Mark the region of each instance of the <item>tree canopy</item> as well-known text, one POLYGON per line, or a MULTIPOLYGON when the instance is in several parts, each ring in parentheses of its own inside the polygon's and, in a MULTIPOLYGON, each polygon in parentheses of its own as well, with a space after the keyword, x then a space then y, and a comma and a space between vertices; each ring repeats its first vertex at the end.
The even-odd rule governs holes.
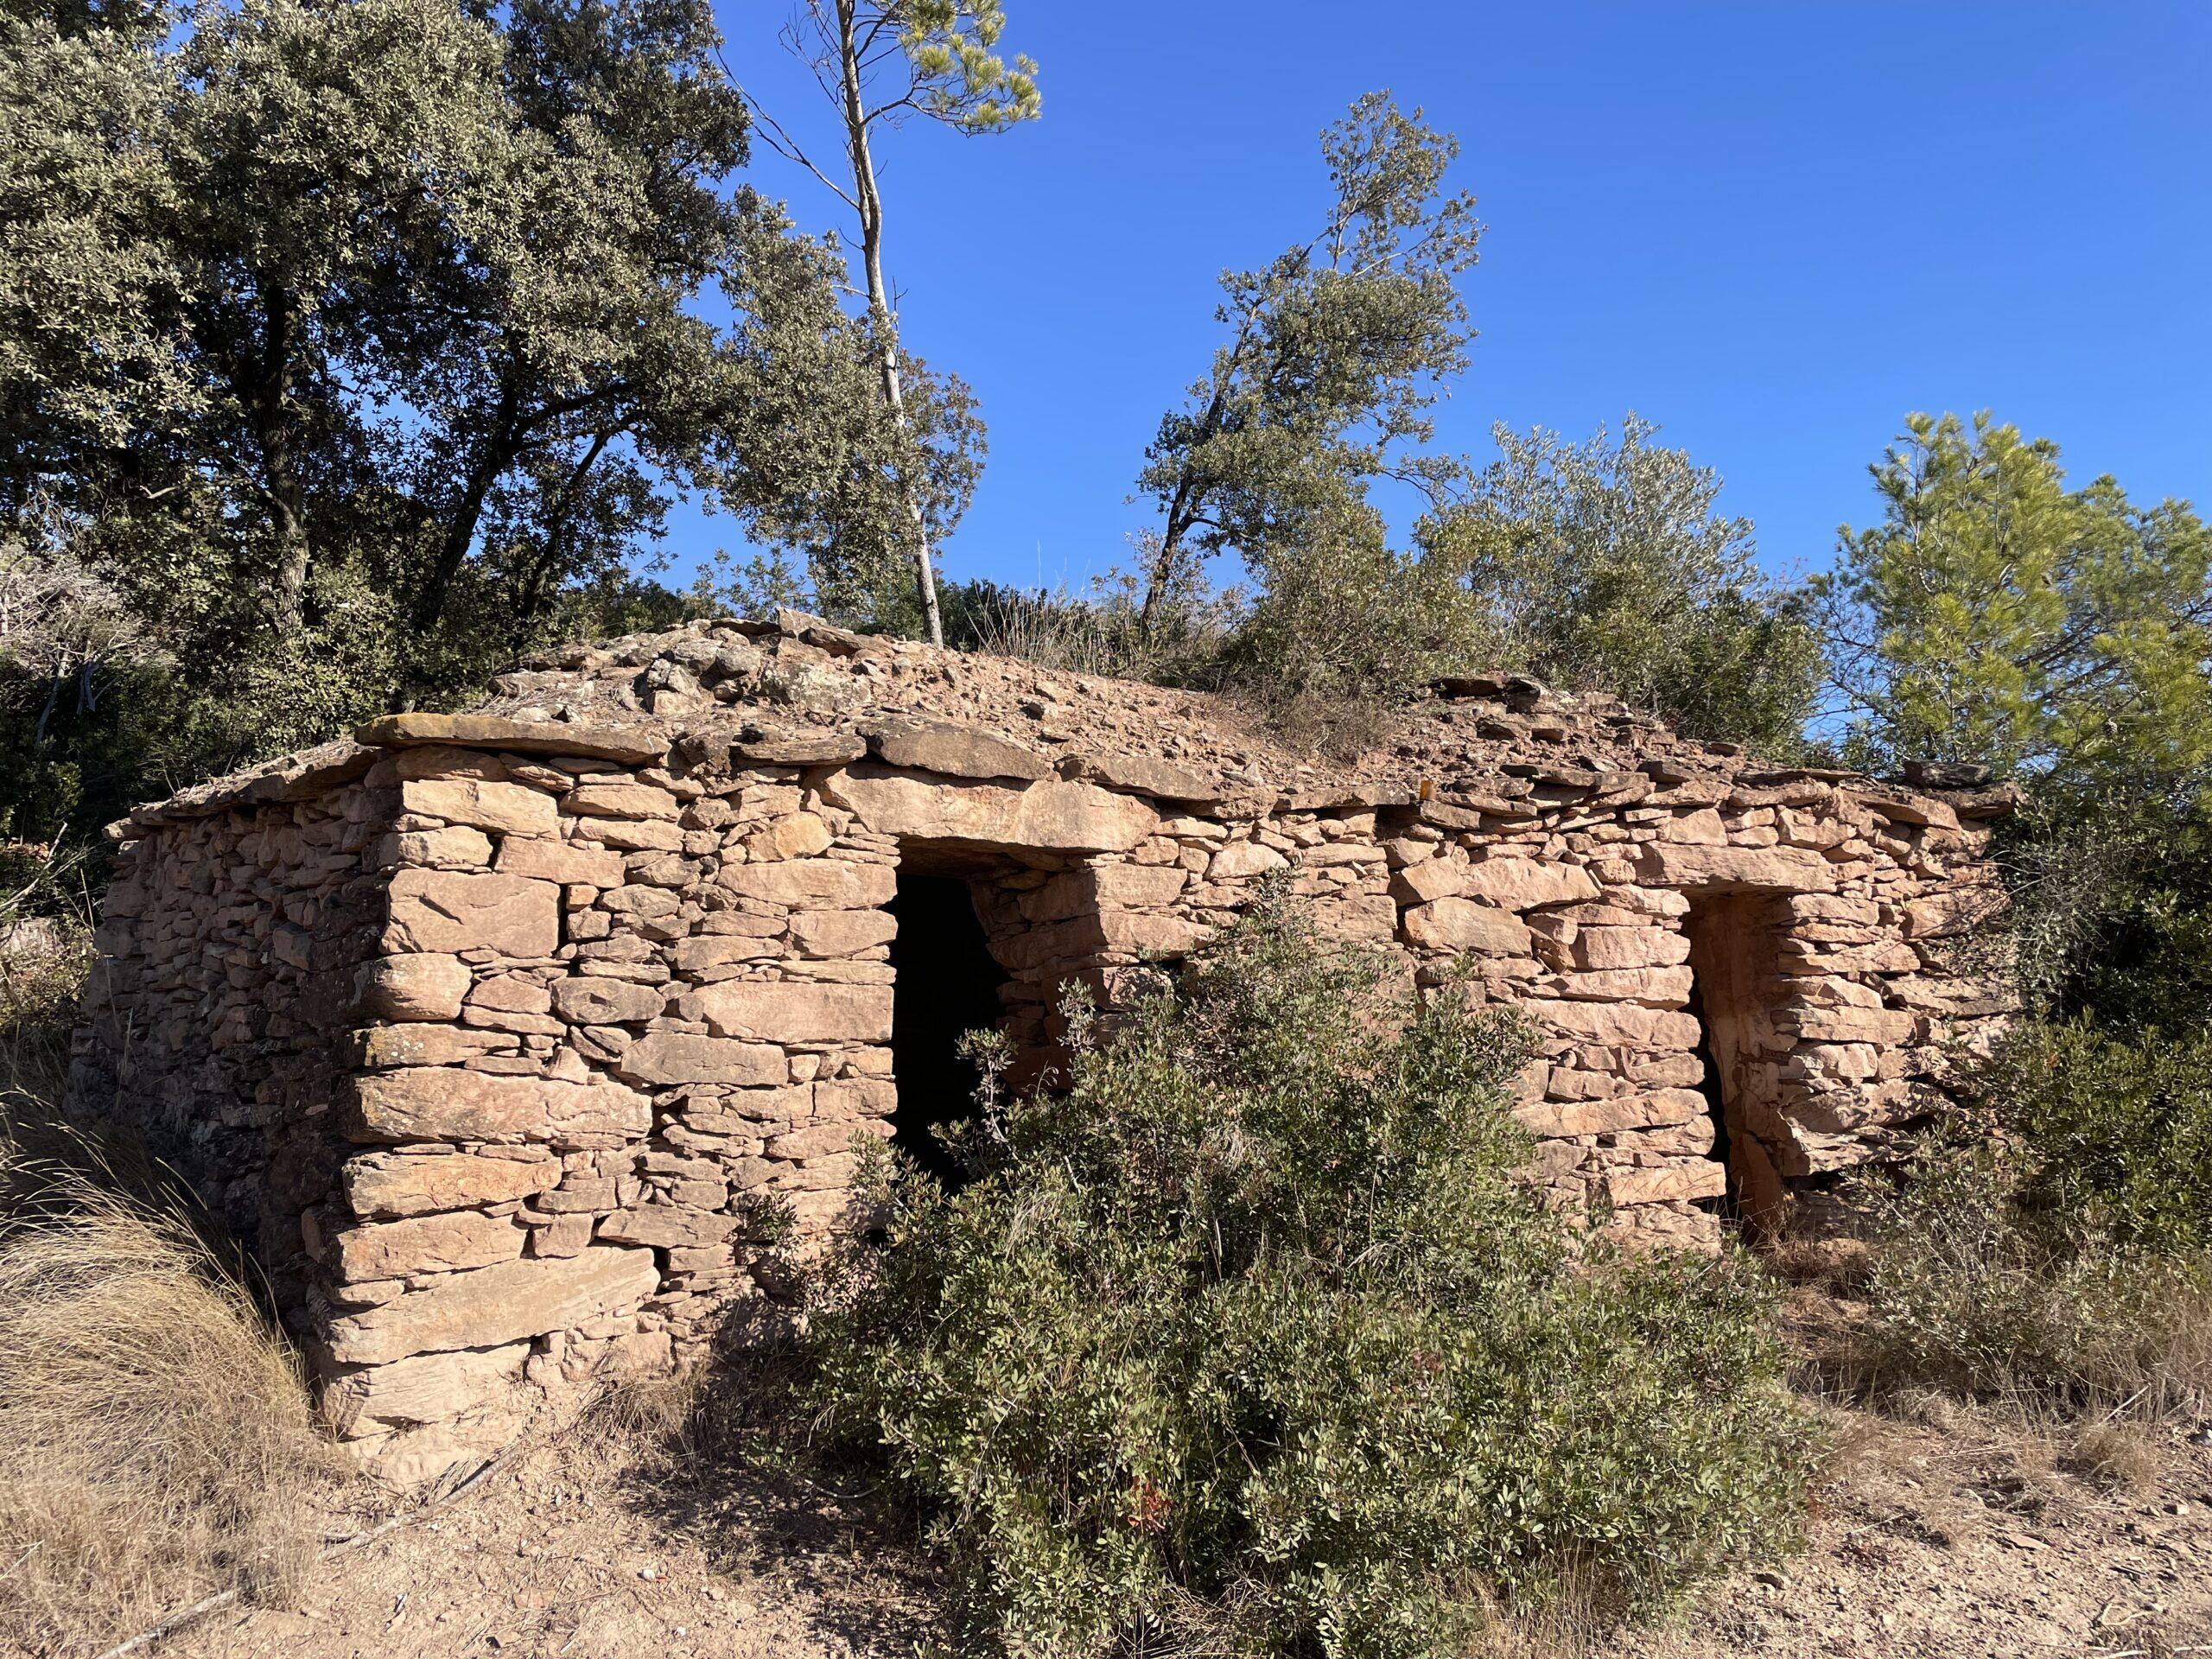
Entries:
MULTIPOLYGON (((640 576, 679 494, 732 515, 754 540, 810 550, 893 539, 906 506, 893 482, 915 445, 874 397, 882 353, 872 323, 841 308, 842 262, 741 180, 752 130, 704 0, 522 0, 492 15, 455 0, 251 0, 184 15, 16 8, 0 25, 0 533, 35 557, 67 558, 119 591, 178 670, 192 771, 305 741, 394 702, 455 696, 536 640, 679 603, 640 576)), ((917 372, 910 396, 931 511, 954 515, 973 480, 977 428, 963 393, 917 372)))

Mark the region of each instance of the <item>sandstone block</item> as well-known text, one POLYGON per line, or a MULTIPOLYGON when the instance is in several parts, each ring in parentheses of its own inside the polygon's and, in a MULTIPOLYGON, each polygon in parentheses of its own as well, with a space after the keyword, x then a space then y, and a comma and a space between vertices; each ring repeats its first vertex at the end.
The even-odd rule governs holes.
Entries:
POLYGON ((1285 868, 1288 861, 1281 852, 1253 840, 1231 842, 1213 854, 1207 868, 1207 880, 1216 881, 1243 880, 1285 868))
POLYGON ((633 1082, 651 1084, 719 1084, 746 1086, 783 1084, 788 1077, 788 1062, 780 1049, 766 1045, 683 1033, 656 1031, 630 1046, 613 1063, 619 1075, 633 1082))
POLYGON ((1671 967, 1688 961, 1691 943, 1686 935, 1656 928, 1593 926, 1578 927, 1568 944, 1575 967, 1585 971, 1603 971, 1650 967, 1671 967))
POLYGON ((336 1235, 337 1274, 342 1282, 355 1283, 481 1267, 520 1256, 524 1231, 508 1218, 466 1209, 388 1221, 370 1222, 336 1235))
POLYGON ((757 861, 808 857, 820 854, 832 845, 835 838, 823 820, 813 812, 801 811, 787 815, 747 836, 744 843, 750 856, 757 861))
POLYGON ((451 1153, 421 1154, 378 1153, 353 1157, 344 1166, 340 1175, 349 1205, 358 1217, 371 1219, 406 1217, 505 1203, 546 1192, 560 1182, 561 1161, 552 1157, 528 1160, 451 1153))
POLYGON ((380 1306, 332 1322, 328 1344, 332 1358, 340 1364, 380 1364, 420 1353, 490 1348, 576 1326, 588 1320, 633 1307, 657 1290, 659 1277, 650 1249, 594 1245, 572 1258, 524 1258, 461 1273, 380 1306))
POLYGON ((1637 863, 1638 879, 1657 887, 1744 888, 1789 892, 1831 893, 1836 886, 1833 866, 1821 855, 1798 849, 1734 847, 1652 842, 1639 850, 1637 863))
POLYGON ((1531 948, 1530 930, 1507 910, 1476 904, 1464 898, 1446 896, 1407 911, 1402 925, 1408 943, 1429 950, 1470 950, 1497 956, 1525 956, 1531 948))
POLYGON ((381 1073, 353 1079, 355 1137, 381 1141, 454 1140, 498 1143, 543 1142, 558 1147, 588 1146, 629 1140, 644 1135, 652 1126, 652 1108, 646 1097, 618 1083, 575 1084, 535 1077, 499 1076, 450 1067, 423 1067, 381 1073))
POLYGON ((411 865, 442 868, 481 869, 492 861, 492 842, 482 831, 461 824, 444 828, 390 834, 380 840, 372 862, 381 867, 411 865))
POLYGON ((620 886, 626 878, 625 863, 621 855, 601 846, 543 836, 511 836, 503 842, 494 867, 500 874, 562 884, 609 888, 620 886))
POLYGON ((1224 787, 1217 779, 1177 763, 1153 757, 1114 753, 1074 756, 1071 762, 1077 776, 1119 790, 1173 802, 1211 804, 1220 800, 1224 787))
POLYGON ((438 744, 613 760, 626 764, 645 764, 659 759, 667 753, 667 738, 652 730, 596 728, 556 721, 531 721, 477 715, 409 713, 381 717, 357 728, 355 741, 365 745, 389 747, 438 744))
POLYGON ((464 1028, 447 1024, 416 1022, 373 1028, 356 1033, 353 1051, 356 1065, 372 1071, 402 1066, 440 1066, 473 1064, 513 1046, 512 1039, 502 1033, 464 1028))
POLYGON ((1684 1201, 1718 1196, 1726 1192, 1726 1168, 1716 1160, 1700 1160, 1654 1166, 1610 1170, 1605 1174, 1605 1185, 1613 1205, 1623 1207, 1665 1201, 1684 1201))
POLYGON ((679 815, 682 804, 672 792, 653 785, 632 783, 594 783, 577 785, 561 799, 561 810, 582 817, 651 820, 675 820, 679 815))
POLYGON ((1048 764, 1033 751, 989 732, 963 726, 928 723, 901 723, 868 733, 872 748, 887 765, 969 779, 1007 779, 1022 781, 1040 780, 1052 773, 1048 764))
POLYGON ((531 1346, 524 1341, 485 1350, 461 1350, 448 1353, 423 1355, 346 1373, 324 1383, 321 1404, 323 1415, 340 1438, 351 1438, 374 1424, 410 1424, 448 1421, 472 1408, 503 1386, 520 1378, 531 1346))
POLYGON ((578 976, 558 981, 551 987, 551 1007, 561 1019, 573 1025, 620 1025, 658 1018, 665 1003, 663 993, 656 987, 601 976, 578 976))
POLYGON ((1686 1014, 1629 1005, 1528 998, 1521 1005, 1541 1028, 1588 1043, 1665 1050, 1694 1048, 1701 1035, 1697 1020, 1686 1014))
POLYGON ((551 835, 557 830, 558 811, 554 797, 524 785, 471 778, 408 779, 400 784, 402 811, 443 819, 449 823, 503 833, 551 835))
POLYGON ((473 981, 470 968, 455 957, 443 954, 414 954, 376 958, 364 963, 355 971, 354 1004, 364 1019, 399 1021, 442 1021, 456 1017, 473 981))
POLYGON ((450 952, 486 948, 515 957, 543 957, 559 947, 560 889, 551 884, 506 875, 404 868, 394 874, 390 883, 390 918, 383 937, 387 951, 450 952))
POLYGON ((1578 866, 1524 858, 1492 857, 1469 865, 1460 882, 1459 893, 1516 911, 1549 905, 1585 901, 1597 897, 1600 888, 1588 871, 1578 866))
POLYGON ((740 896, 806 909, 864 909, 887 905, 895 892, 895 873, 889 866, 853 863, 830 858, 812 858, 760 864, 733 865, 723 869, 716 879, 720 885, 740 896))
POLYGON ((1608 1134, 1688 1123, 1709 1116, 1709 1102, 1694 1089, 1661 1089, 1644 1093, 1582 1100, 1528 1102, 1515 1106, 1512 1115, 1525 1127, 1540 1136, 1558 1137, 1608 1134))
MULTIPOLYGON (((710 935, 678 940, 674 946, 675 966, 682 973, 696 973, 741 963, 775 959, 781 953, 779 943, 775 939, 739 935, 710 935)), ((873 914, 876 912, 828 912, 831 914, 873 914)))
POLYGON ((1392 875, 1390 887, 1393 896, 1407 904, 1426 904, 1440 899, 1460 895, 1470 866, 1465 862, 1438 856, 1405 866, 1392 875))
POLYGON ((645 1245, 660 1249, 696 1249, 724 1242, 737 1229, 737 1217, 726 1213, 704 1211, 668 1205, 639 1206, 616 1211, 599 1221, 596 1236, 603 1241, 645 1245))
POLYGON ((679 1002, 683 1018, 702 1020, 717 1036, 777 1043, 887 1042, 891 1035, 893 995, 891 987, 734 980, 686 993, 679 1002))
POLYGON ((854 812, 867 829, 877 835, 1079 853, 1128 852, 1155 832, 1159 816, 1141 800, 1082 782, 1039 781, 1021 789, 986 783, 955 783, 861 767, 833 776, 824 785, 824 795, 834 804, 854 812))
POLYGON ((896 934, 896 920, 882 911, 830 911, 805 913, 792 918, 791 927, 791 937, 806 957, 833 959, 888 943, 896 934))

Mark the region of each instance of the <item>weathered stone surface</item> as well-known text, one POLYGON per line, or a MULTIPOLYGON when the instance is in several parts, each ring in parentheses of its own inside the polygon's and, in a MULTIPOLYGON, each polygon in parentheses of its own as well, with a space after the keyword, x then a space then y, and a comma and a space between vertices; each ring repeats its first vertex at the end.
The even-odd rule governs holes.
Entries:
POLYGON ((355 971, 355 1005, 363 1019, 402 1021, 443 1021, 456 1017, 472 982, 471 969, 456 957, 442 954, 411 954, 371 959, 355 971))
POLYGON ((1600 890, 1597 883, 1581 866, 1542 861, 1527 858, 1501 857, 1485 859, 1468 866, 1457 887, 1459 895, 1484 899, 1516 912, 1553 904, 1576 902, 1595 898, 1600 890))
POLYGON ((979 728, 947 724, 897 723, 868 732, 870 747, 885 765, 969 779, 1038 780, 1052 775, 1046 760, 1027 747, 979 728))
POLYGON ((1512 1115, 1533 1133, 1546 1138, 1598 1135, 1688 1123, 1707 1116, 1710 1105, 1703 1095, 1692 1089, 1663 1089, 1641 1094, 1629 1094, 1588 1100, 1529 1102, 1516 1105, 1512 1115))
POLYGON ((1834 867, 1818 854, 1786 848, 1716 847, 1672 843, 1647 845, 1637 856, 1638 878, 1655 885, 1674 887, 1767 889, 1783 892, 1828 893, 1835 887, 1834 867))
POLYGON ((693 1249, 724 1242, 736 1229, 739 1220, 734 1215, 704 1211, 672 1205, 646 1205, 617 1211, 599 1222, 596 1236, 602 1241, 645 1245, 661 1249, 693 1249))
POLYGON ((561 798, 560 810, 583 817, 648 820, 677 818, 681 811, 681 803, 672 792, 650 785, 623 783, 594 783, 577 785, 561 798))
POLYGON ((557 830, 558 810, 554 797, 525 785, 469 778, 409 779, 400 785, 403 811, 442 819, 450 823, 495 832, 550 836, 557 830))
POLYGON ((569 1259, 526 1258, 458 1274, 376 1307, 333 1321, 327 1346, 333 1358, 340 1364, 378 1364, 426 1352, 488 1348, 575 1326, 597 1317, 634 1307, 658 1288, 658 1274, 651 1249, 595 1245, 569 1259))
POLYGON ((832 776, 823 787, 831 802, 854 812, 870 830, 878 835, 1077 853, 1122 852, 1147 838, 1159 823, 1155 811, 1137 798, 1080 782, 1040 781, 1019 789, 986 783, 946 783, 907 774, 856 768, 832 776))
POLYGON ((1700 1039, 1699 1021, 1686 1014, 1628 1005, 1559 1000, 1528 999, 1521 1006, 1543 1028, 1589 1042, 1656 1049, 1692 1049, 1700 1039))
POLYGON ((1221 800, 1224 788, 1219 779, 1184 765, 1154 757, 1116 752, 1072 756, 1070 763, 1076 776, 1111 788, 1186 805, 1211 805, 1221 800))
POLYGON ((1287 861, 1281 852, 1255 841, 1233 842, 1213 854, 1206 871, 1207 880, 1216 881, 1243 880, 1287 867, 1287 861))
POLYGON ((876 908, 888 903, 895 892, 895 871, 880 864, 856 864, 827 857, 728 867, 716 879, 723 887, 743 897, 813 910, 876 908))
POLYGON ((1617 1207, 1669 1201, 1683 1201, 1719 1196, 1727 1190, 1726 1169, 1719 1160, 1701 1159, 1668 1165, 1608 1171, 1604 1179, 1607 1196, 1617 1207))
POLYGON ((625 861, 621 854, 596 844, 540 836, 509 836, 501 845, 494 866, 498 872, 509 875, 563 884, 610 888, 621 885, 625 879, 625 861))
POLYGON ((1686 935, 1655 928, 1598 926, 1579 928, 1570 947, 1576 967, 1588 971, 1678 964, 1689 959, 1690 942, 1686 935))
POLYGON ((438 1066, 472 1064, 497 1051, 512 1049, 513 1038, 501 1032, 467 1028, 442 1023, 416 1022, 375 1027, 357 1033, 353 1049, 357 1065, 371 1070, 404 1066, 438 1066))
POLYGON ((890 987, 843 985, 791 982, 728 981, 686 993, 678 1004, 683 1018, 702 1020, 717 1036, 774 1043, 886 1042, 891 1036, 893 994, 890 987))
POLYGON ((1425 950, 1473 950, 1506 957, 1524 954, 1530 949, 1530 930, 1510 912, 1455 897, 1444 897, 1407 912, 1402 925, 1407 941, 1425 950))
POLYGON ((663 1009, 665 996, 658 988, 624 980, 594 976, 582 976, 556 981, 551 988, 551 1010, 569 1024, 616 1025, 644 1021, 658 1017, 663 1009))
POLYGON ((896 919, 882 911, 828 911, 795 917, 791 923, 791 937, 805 955, 815 957, 842 957, 887 943, 896 935, 896 919))
POLYGON ((467 1141, 495 1143, 540 1142, 559 1147, 606 1144, 640 1135, 651 1126, 652 1112, 648 1099, 616 1082, 582 1084, 532 1077, 498 1076, 448 1066, 389 1071, 355 1079, 353 1134, 370 1141, 467 1141))
POLYGON ((823 820, 813 812, 801 811, 785 815, 746 838, 747 854, 756 861, 809 857, 822 853, 832 845, 836 838, 823 820))
POLYGON ((547 1191, 559 1183, 563 1171, 556 1158, 524 1159, 442 1152, 430 1154, 372 1153, 349 1159, 340 1173, 346 1198, 356 1216, 365 1219, 386 1219, 511 1202, 547 1191))
POLYGON ((623 1052, 613 1063, 618 1074, 632 1081, 648 1084, 716 1084, 745 1086, 783 1084, 789 1075, 788 1064, 781 1050, 766 1044, 673 1032, 653 1032, 623 1052))
POLYGON ((346 1230, 336 1237, 338 1270, 343 1281, 355 1283, 480 1267, 519 1257, 525 1232, 511 1219, 465 1209, 393 1220, 371 1222, 346 1230))
POLYGON ((438 829, 394 832, 379 842, 374 861, 380 867, 410 865, 444 868, 481 869, 492 862, 493 843, 481 830, 463 825, 449 825, 438 829))
POLYGON ((550 956, 560 943, 560 888, 550 884, 505 874, 402 869, 393 874, 390 887, 390 919, 384 935, 385 949, 391 951, 450 953, 486 948, 522 958, 550 956))
POLYGON ((505 750, 518 753, 566 755, 633 764, 651 763, 666 753, 668 744, 665 736, 646 728, 627 730, 547 721, 527 721, 478 715, 408 713, 379 717, 356 729, 355 741, 366 746, 395 747, 435 743, 505 750))
POLYGON ((462 1414, 503 1387, 520 1379, 531 1344, 519 1341, 494 1348, 422 1355, 346 1373, 326 1382, 321 1403, 324 1418, 340 1438, 353 1436, 373 1424, 425 1424, 446 1421, 462 1414))
POLYGON ((777 733, 755 730, 743 735, 731 745, 731 760, 736 765, 785 765, 805 766, 842 765, 861 759, 868 752, 867 741, 853 729, 816 729, 777 733))

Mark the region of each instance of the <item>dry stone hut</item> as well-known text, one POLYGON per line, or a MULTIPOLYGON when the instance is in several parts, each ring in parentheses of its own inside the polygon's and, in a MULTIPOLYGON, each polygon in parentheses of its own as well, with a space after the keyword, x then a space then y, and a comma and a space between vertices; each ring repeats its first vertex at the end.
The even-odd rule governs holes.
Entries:
POLYGON ((909 1141, 958 1106, 951 1043, 963 1027, 999 1022, 1034 1078, 1052 1065, 1058 987, 1080 978, 1112 1005, 1140 961, 1187 953, 1279 871, 1329 931, 1396 950, 1424 986, 1471 962, 1472 995, 1519 1004, 1544 1036, 1518 1112, 1539 1138, 1540 1179, 1564 1202, 1600 1201, 1632 1238, 1708 1246, 1729 1211, 1769 1230, 1788 1224, 1835 1171, 1886 1154, 1943 1103, 1944 1053, 2000 1012, 1951 948, 1999 892, 1981 855, 1999 796, 1763 766, 1727 747, 1693 743, 1619 705, 1560 697, 1525 679, 1443 683, 1388 749, 1342 770, 1272 747, 1205 698, 856 636, 789 613, 563 650, 510 677, 479 713, 390 716, 343 741, 147 806, 125 821, 75 1065, 79 1099, 139 1124, 255 1250, 318 1372, 331 1421, 393 1479, 421 1478, 510 1434, 520 1412, 609 1368, 660 1368, 696 1356, 733 1304, 779 1293, 747 1231, 760 1194, 779 1194, 813 1230, 838 1224, 864 1135, 909 1141))

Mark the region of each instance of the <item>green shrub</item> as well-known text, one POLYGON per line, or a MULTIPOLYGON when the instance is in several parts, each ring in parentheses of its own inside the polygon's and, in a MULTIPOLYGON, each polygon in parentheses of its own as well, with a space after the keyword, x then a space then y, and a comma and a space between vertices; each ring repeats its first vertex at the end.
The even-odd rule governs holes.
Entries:
POLYGON ((852 1244, 824 1273, 812 1322, 815 1400, 836 1439, 877 1449, 928 1516, 978 1640, 1019 1655, 1119 1651, 1389 1656, 1457 1653, 1499 1608, 1541 1605, 1568 1583, 1622 1612, 1649 1607, 1738 1554, 1787 1542, 1798 1510, 1805 1425, 1786 1395, 1766 1280, 1742 1258, 1625 1257, 1546 1209, 1518 1174, 1530 1146, 1506 1109, 1505 1084, 1526 1052, 1518 1030, 1440 995, 1421 1008, 1375 959, 1314 944, 1295 912, 1268 903, 1107 1034, 1077 1014, 1069 1090, 1002 1106, 987 1083, 983 1118, 954 1140, 971 1177, 950 1192, 912 1167, 877 1166, 882 1232, 852 1244))
POLYGON ((2201 1408, 2212 1396, 2212 1274, 2204 1258, 2127 1245, 2033 1194, 2051 1173, 2031 1144, 1984 1137, 1929 1143, 1899 1173, 1865 1178, 1857 1187, 1871 1235, 1866 1289, 1870 1311, 1856 1354, 1857 1385, 1870 1391, 1913 1383, 2010 1405, 2031 1414, 2092 1413, 2156 1417, 2201 1408))
POLYGON ((2070 1230, 2108 1237, 2124 1249, 2186 1255, 2212 1248, 2212 1033, 2169 1039, 2155 1031, 2119 1039, 2080 1021, 2030 1027, 2010 1046, 1990 1085, 2002 1127, 2019 1141, 2025 1161, 2021 1202, 2070 1230))

